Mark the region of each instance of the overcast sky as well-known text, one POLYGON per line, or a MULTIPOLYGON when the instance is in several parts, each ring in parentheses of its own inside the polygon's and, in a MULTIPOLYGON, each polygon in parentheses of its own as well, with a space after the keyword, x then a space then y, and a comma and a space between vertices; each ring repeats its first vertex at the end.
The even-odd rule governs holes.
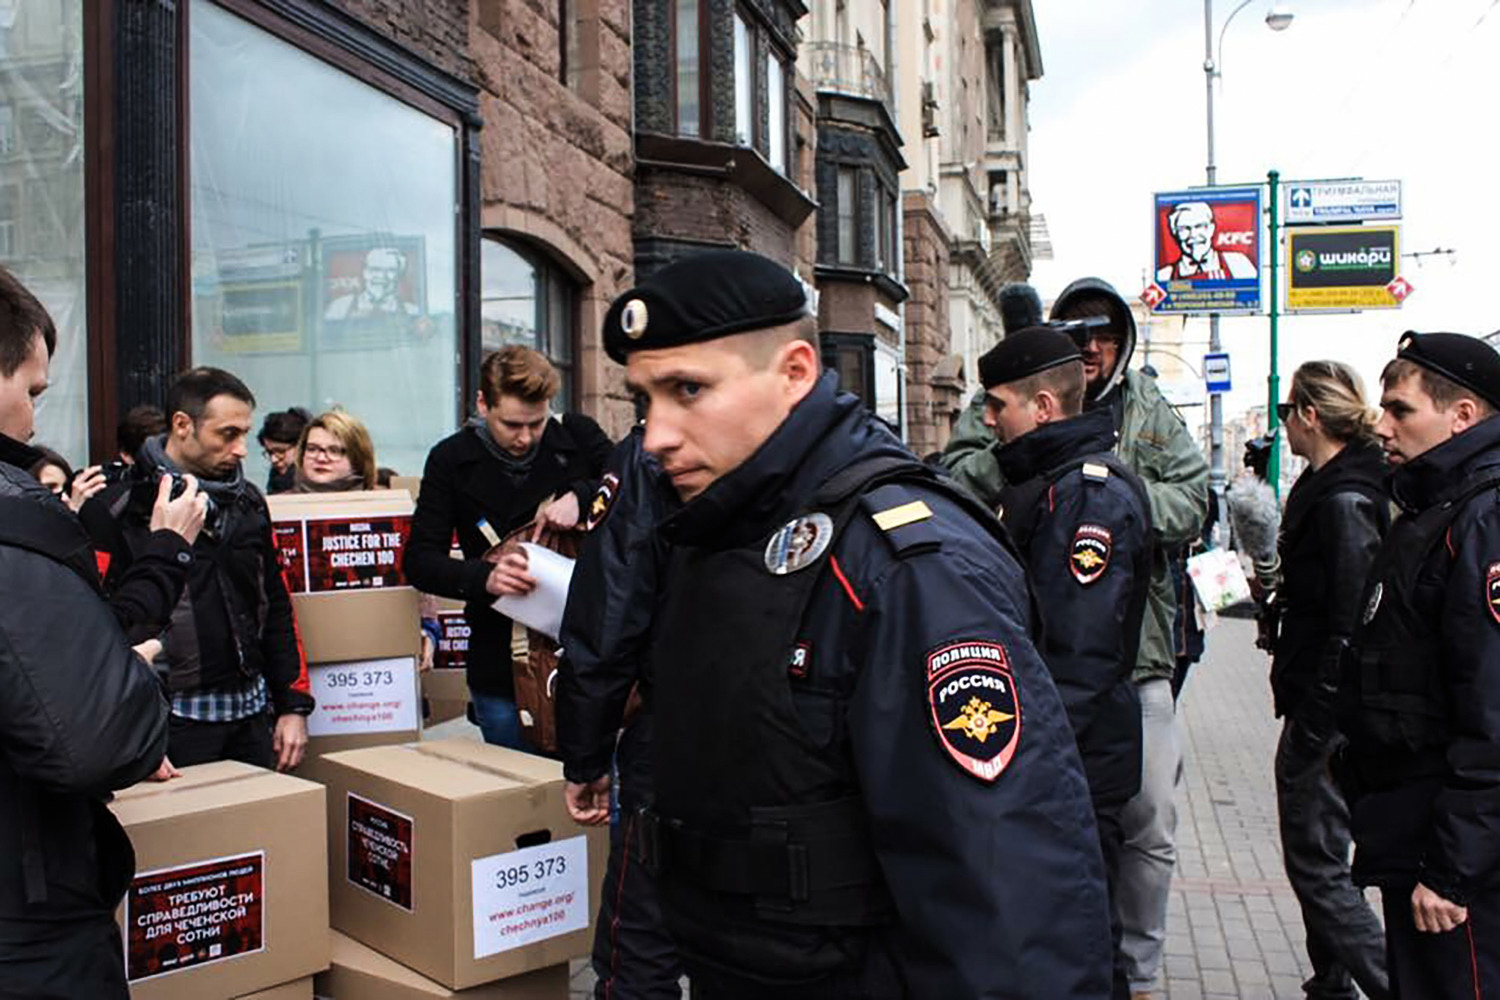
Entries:
MULTIPOLYGON (((1329 356, 1355 364, 1370 389, 1405 328, 1486 333, 1500 328, 1500 162, 1495 135, 1500 118, 1500 0, 1293 0, 1295 21, 1282 33, 1266 28, 1267 0, 1251 0, 1225 34, 1215 105, 1219 183, 1261 182, 1272 167, 1286 180, 1361 176, 1404 181, 1403 253, 1451 247, 1454 256, 1403 260, 1400 271, 1416 288, 1401 310, 1284 317, 1280 323, 1282 396, 1297 363, 1329 356)), ((1202 0, 1034 0, 1045 74, 1031 85, 1030 185, 1034 209, 1047 217, 1056 260, 1037 263, 1032 280, 1047 299, 1074 277, 1098 273, 1134 299, 1151 267, 1151 195, 1204 183, 1205 143, 1202 0)), ((1222 320, 1222 339, 1232 358, 1234 390, 1226 399, 1226 418, 1265 401, 1269 358, 1268 320, 1262 316, 1222 320)), ((1187 356, 1196 362, 1207 345, 1208 321, 1189 321, 1187 356)), ((1238 2, 1215 0, 1214 37, 1238 2)))

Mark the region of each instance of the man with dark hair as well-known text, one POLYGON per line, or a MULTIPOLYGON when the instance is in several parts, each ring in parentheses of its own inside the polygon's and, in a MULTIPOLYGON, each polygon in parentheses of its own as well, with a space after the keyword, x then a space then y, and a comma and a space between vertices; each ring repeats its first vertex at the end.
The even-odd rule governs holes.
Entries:
POLYGON ((117 427, 117 440, 118 460, 128 465, 134 464, 136 453, 147 439, 164 433, 166 429, 166 417, 160 408, 149 404, 142 404, 131 408, 123 417, 117 427))
MULTIPOLYGON (((658 874, 664 917, 698 996, 721 998, 1035 997, 1100 1000, 1109 995, 1109 917, 1102 869, 1086 783, 1061 700, 1032 643, 1033 611, 1023 572, 995 519, 918 460, 820 365, 818 351, 804 335, 808 298, 794 275, 767 258, 741 251, 714 251, 679 260, 616 299, 604 321, 605 347, 645 411, 644 449, 660 463, 667 516, 656 527, 668 552, 653 623, 649 677, 654 804, 639 815, 643 853, 658 874)), ((567 787, 574 816, 599 814, 608 778, 567 787)))
MULTIPOLYGON (((122 999, 128 996, 114 911, 135 868, 130 843, 105 804, 110 794, 154 774, 167 778, 167 703, 147 663, 132 649, 118 621, 130 619, 128 608, 112 608, 103 601, 87 535, 72 514, 24 470, 37 455, 26 443, 33 435, 34 401, 45 391, 56 332, 40 303, 4 269, 0 267, 0 805, 0 996, 122 999)), ((172 524, 191 534, 190 499, 176 505, 172 524)), ((158 490, 157 527, 165 527, 166 494, 158 490)), ((180 591, 182 579, 163 572, 157 582, 180 591)))
POLYGON ((268 494, 288 492, 296 485, 296 449, 304 429, 311 421, 311 413, 300 407, 294 407, 287 410, 270 412, 265 418, 257 438, 264 456, 270 466, 266 490, 268 494))
MULTIPOLYGON (((1109 889, 1115 893, 1124 835, 1119 814, 1141 783, 1141 709, 1131 678, 1152 571, 1152 542, 1149 501, 1141 480, 1112 453, 1116 431, 1106 409, 1082 410, 1086 375, 1075 341, 1061 331, 1038 325, 1012 333, 978 360, 987 396, 985 419, 1001 445, 996 455, 1007 484, 1001 496, 1002 519, 1020 551, 1045 621, 1039 651, 1060 692, 1075 734, 1089 785, 1109 889)), ((1113 1000, 1129 1000, 1129 978, 1120 946, 1121 925, 1111 912, 1114 947, 1113 1000)))
POLYGON ((529 586, 523 557, 502 559, 492 553, 506 536, 536 519, 561 531, 575 528, 598 483, 613 444, 594 420, 576 412, 552 417, 549 404, 560 388, 560 376, 545 356, 527 346, 511 345, 489 355, 481 365, 476 417, 456 433, 437 443, 428 455, 404 561, 405 574, 422 592, 466 601, 465 618, 472 631, 467 666, 472 712, 487 742, 526 750, 515 694, 510 653, 512 622, 491 607, 497 595, 523 593, 529 586), (455 533, 464 559, 449 558, 455 533))
POLYGON ((291 602, 272 541, 270 516, 263 494, 244 478, 242 466, 251 432, 255 397, 239 378, 219 368, 199 367, 180 374, 169 388, 166 407, 171 419, 166 434, 148 439, 139 450, 132 476, 88 501, 108 513, 109 532, 97 540, 110 558, 105 588, 113 587, 145 546, 152 497, 161 476, 195 475, 210 501, 206 525, 194 545, 189 585, 168 620, 149 627, 166 628, 161 662, 169 678, 172 706, 170 757, 178 765, 228 759, 289 771, 301 762, 307 739, 306 715, 314 708, 291 602))
POLYGON ((1391 996, 1408 1000, 1452 1000, 1500 995, 1500 419, 1500 355, 1479 339, 1452 333, 1406 333, 1385 372, 1377 436, 1391 466, 1390 493, 1400 509, 1374 560, 1338 693, 1340 726, 1349 743, 1334 764, 1351 811, 1355 883, 1381 887, 1391 996))

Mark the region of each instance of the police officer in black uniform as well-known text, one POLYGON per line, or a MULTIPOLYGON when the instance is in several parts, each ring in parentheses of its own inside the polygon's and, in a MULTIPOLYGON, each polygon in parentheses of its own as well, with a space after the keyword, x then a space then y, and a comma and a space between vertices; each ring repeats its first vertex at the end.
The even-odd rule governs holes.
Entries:
POLYGON ((922 464, 819 364, 815 327, 801 283, 779 265, 749 252, 715 251, 679 261, 617 299, 605 319, 605 350, 627 366, 627 383, 648 408, 644 447, 658 459, 680 505, 658 527, 670 550, 653 632, 649 701, 654 715, 654 808, 643 815, 645 860, 659 872, 664 915, 692 981, 694 998, 1103 998, 1109 995, 1109 920, 1101 859, 1085 779, 1061 700, 1032 642, 1033 611, 1021 566, 993 517, 922 464))
POLYGON ((626 718, 632 691, 644 681, 664 547, 655 529, 665 507, 660 468, 642 448, 643 428, 637 427, 614 449, 594 498, 582 513, 586 537, 574 571, 560 633, 562 649, 556 692, 559 753, 563 760, 570 812, 581 824, 599 824, 610 820, 610 774, 612 757, 618 773, 618 815, 613 825, 592 955, 597 1000, 674 1000, 680 996, 681 963, 662 919, 653 874, 633 859, 640 849, 640 811, 650 803, 651 715, 641 710, 626 718))
MULTIPOLYGON (((1108 881, 1113 894, 1123 840, 1119 811, 1139 789, 1141 777, 1141 709, 1132 675, 1153 565, 1149 498, 1140 479, 1113 454, 1116 434, 1111 413, 1103 407, 1083 412, 1085 374, 1078 345, 1063 329, 1037 326, 1011 333, 979 359, 979 373, 987 395, 984 419, 1002 445, 995 454, 1007 485, 1001 493, 1002 518, 1021 554, 1046 620, 1038 649, 1057 686, 1075 734, 1090 789, 1108 881)), ((1111 920, 1115 951, 1113 994, 1116 1000, 1128 1000, 1131 991, 1119 947, 1120 924, 1111 920)))
POLYGON ((1500 418, 1500 355, 1480 340, 1453 333, 1407 334, 1383 375, 1382 416, 1375 430, 1393 468, 1391 492, 1401 511, 1375 558, 1340 690, 1341 724, 1349 743, 1337 766, 1352 812, 1356 883, 1381 886, 1392 997, 1419 1000, 1500 996, 1500 418))

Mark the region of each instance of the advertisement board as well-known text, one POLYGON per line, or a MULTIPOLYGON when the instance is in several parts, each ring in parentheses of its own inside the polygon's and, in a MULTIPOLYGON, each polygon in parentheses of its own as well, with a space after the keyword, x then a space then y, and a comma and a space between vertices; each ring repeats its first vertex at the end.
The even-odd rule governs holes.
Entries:
POLYGON ((1184 314, 1251 314, 1261 312, 1260 262, 1262 193, 1260 186, 1209 188, 1155 194, 1153 215, 1155 279, 1142 297, 1154 312, 1184 314))
POLYGON ((1404 296, 1391 288, 1398 276, 1400 258, 1398 225, 1368 225, 1363 226, 1288 228, 1286 237, 1287 277, 1286 307, 1287 311, 1344 311, 1399 307, 1404 296))
POLYGON ((1286 225, 1344 223, 1366 221, 1392 221, 1400 219, 1402 211, 1402 186, 1399 180, 1374 181, 1360 180, 1289 181, 1285 186, 1284 221, 1286 225))

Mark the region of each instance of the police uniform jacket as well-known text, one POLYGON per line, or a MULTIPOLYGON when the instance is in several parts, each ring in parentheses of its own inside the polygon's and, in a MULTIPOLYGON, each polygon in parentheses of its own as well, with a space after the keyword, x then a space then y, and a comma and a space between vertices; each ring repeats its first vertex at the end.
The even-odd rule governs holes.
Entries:
POLYGON ((1064 421, 1042 425, 1003 447, 997 454, 1008 485, 1002 496, 1002 518, 1021 552, 1044 618, 1040 651, 1068 710, 1095 803, 1121 804, 1139 791, 1141 770, 1141 721, 1139 699, 1131 679, 1153 567, 1150 505, 1142 482, 1112 454, 1115 432, 1109 411, 1097 409, 1064 421))
POLYGON ((1358 882, 1407 889, 1417 880, 1452 902, 1464 904, 1476 890, 1500 884, 1500 419, 1490 418, 1394 470, 1391 493, 1401 510, 1372 565, 1361 617, 1341 687, 1341 722, 1349 743, 1342 774, 1351 795, 1352 829, 1356 845, 1354 875, 1358 882))
POLYGON ((568 781, 587 783, 607 773, 631 688, 643 677, 664 549, 655 530, 668 501, 660 488, 660 469, 642 447, 642 428, 636 427, 614 449, 595 495, 582 510, 587 536, 574 569, 559 638, 563 653, 559 666, 556 696, 559 748, 568 781))
POLYGON ((655 792, 662 829, 661 892, 668 925, 688 965, 777 989, 880 965, 890 973, 858 988, 867 997, 1107 997, 1110 984, 1110 935, 1103 871, 1086 783, 1061 700, 1031 640, 1032 612, 1020 563, 965 495, 913 475, 867 483, 842 501, 837 488, 873 461, 922 468, 889 432, 827 374, 758 451, 666 520, 661 530, 672 551, 652 656, 655 792), (714 861, 745 857, 744 871, 714 861), (798 832, 804 821, 828 836, 798 832))

